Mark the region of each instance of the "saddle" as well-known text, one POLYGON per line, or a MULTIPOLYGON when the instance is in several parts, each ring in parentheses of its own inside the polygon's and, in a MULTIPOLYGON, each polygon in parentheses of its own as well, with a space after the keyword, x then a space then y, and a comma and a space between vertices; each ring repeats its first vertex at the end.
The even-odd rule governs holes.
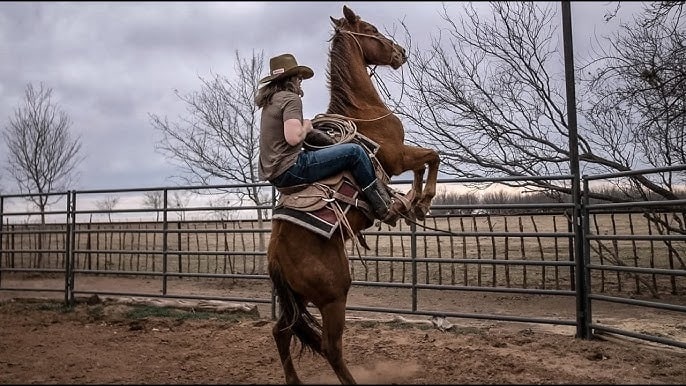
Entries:
MULTIPOLYGON (((281 194, 273 211, 272 218, 284 220, 304 227, 327 238, 331 237, 334 232, 342 223, 350 233, 346 215, 351 207, 359 208, 368 218, 373 223, 373 216, 368 203, 360 198, 361 191, 350 172, 345 171, 311 184, 304 184, 283 188, 276 188, 281 194)), ((356 235, 358 239, 362 235, 356 235)))
POLYGON ((307 212, 317 211, 334 200, 338 200, 361 209, 367 213, 371 213, 369 205, 364 201, 357 199, 360 191, 351 173, 345 171, 311 184, 303 184, 287 187, 277 189, 281 194, 277 203, 276 207, 286 207, 307 212))

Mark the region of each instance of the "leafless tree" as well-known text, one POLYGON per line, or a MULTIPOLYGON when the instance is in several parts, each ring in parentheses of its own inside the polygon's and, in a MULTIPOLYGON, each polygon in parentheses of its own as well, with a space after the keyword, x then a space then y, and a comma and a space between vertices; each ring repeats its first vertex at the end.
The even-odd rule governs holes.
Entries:
POLYGON ((41 213, 41 223, 45 224, 45 210, 50 201, 47 193, 65 191, 76 176, 75 171, 81 160, 79 153, 81 145, 79 138, 73 138, 70 132, 71 122, 69 116, 52 101, 52 88, 45 88, 42 82, 37 90, 31 83, 26 86, 24 102, 14 112, 2 134, 8 148, 7 161, 7 171, 14 177, 22 194, 30 194, 30 200, 37 206, 41 213))
MULTIPOLYGON (((562 200, 570 200, 571 182, 565 183, 539 178, 570 174, 571 157, 565 91, 560 9, 559 3, 524 2, 492 2, 490 15, 478 12, 471 3, 463 6, 463 11, 453 17, 444 6, 442 15, 445 26, 426 49, 410 47, 409 64, 402 78, 395 77, 397 84, 406 80, 401 98, 391 99, 408 127, 408 140, 420 146, 437 149, 442 159, 442 172, 459 177, 523 177, 527 179, 501 183, 519 187, 525 192, 539 191, 562 200)), ((684 117, 686 61, 684 28, 680 18, 682 4, 650 13, 623 27, 618 35, 610 38, 608 51, 577 71, 578 151, 582 174, 611 173, 684 163, 684 117)), ((590 198, 596 200, 618 201, 643 199, 647 197, 678 198, 672 179, 683 178, 683 173, 636 175, 622 181, 614 180, 626 196, 618 197, 596 189, 591 191, 590 198)), ((685 233, 686 213, 676 208, 669 219, 645 213, 660 232, 685 233)), ((684 265, 682 254, 671 247, 670 252, 684 265)), ((411 37, 405 28, 407 40, 411 43, 411 37)))
POLYGON ((181 209, 187 208, 191 198, 191 192, 184 192, 176 190, 178 191, 173 191, 172 195, 169 199, 169 208, 177 208, 176 213, 180 221, 186 221, 186 211, 181 209))
MULTIPOLYGON (((567 116, 559 4, 532 2, 490 2, 491 14, 479 13, 471 3, 463 6, 459 16, 452 16, 444 6, 442 16, 445 25, 432 40, 429 47, 412 47, 411 35, 405 30, 410 54, 408 64, 402 78, 395 76, 392 81, 405 86, 399 98, 391 100, 405 120, 409 141, 439 151, 442 159, 443 173, 459 177, 522 176, 538 177, 570 174, 569 130, 567 116)), ((583 173, 635 170, 650 163, 648 153, 639 151, 643 144, 635 129, 636 115, 624 115, 609 108, 605 117, 594 116, 592 103, 598 103, 590 96, 596 89, 589 87, 576 91, 581 107, 587 108, 580 115, 589 121, 579 123, 579 154, 583 173), (594 117, 606 120, 602 126, 594 117)), ((571 186, 554 181, 532 179, 504 183, 528 189, 570 194, 571 186)), ((641 176, 643 185, 664 195, 670 194, 641 176)), ((662 101, 662 106, 677 103, 672 99, 662 101)), ((664 115, 660 119, 675 119, 664 115)))
MULTIPOLYGON (((177 90, 176 95, 187 105, 187 116, 180 117, 178 122, 172 122, 153 114, 149 115, 153 126, 163 133, 163 138, 156 148, 169 158, 179 163, 183 174, 181 178, 190 183, 210 184, 218 181, 245 184, 258 183, 257 168, 259 141, 259 124, 254 98, 263 67, 263 54, 253 54, 251 58, 245 59, 236 51, 235 77, 231 78, 221 75, 213 75, 212 79, 199 78, 202 84, 201 89, 182 96, 177 90)), ((259 188, 238 188, 231 192, 247 197, 257 205, 265 202, 259 188)))
MULTIPOLYGON (((683 1, 654 2, 645 6, 643 14, 632 23, 622 25, 617 33, 604 39, 606 44, 599 45, 592 60, 582 66, 582 79, 592 91, 587 101, 589 107, 584 114, 592 129, 622 144, 623 162, 627 164, 634 160, 641 164, 654 167, 660 167, 686 163, 686 44, 686 18, 683 13, 683 1)), ((667 190, 662 190, 646 178, 638 178, 637 183, 664 197, 675 199, 672 188, 675 182, 684 182, 670 172, 658 174, 667 190)))
POLYGON ((160 217, 159 209, 162 209, 163 205, 164 205, 163 200, 163 191, 150 191, 144 193, 144 199, 143 206, 149 208, 156 210, 156 221, 159 221, 159 215, 160 217))
POLYGON ((116 196, 109 196, 95 202, 95 204, 98 210, 104 211, 108 218, 108 222, 112 223, 111 215, 113 210, 119 202, 120 197, 116 196))
MULTIPOLYGON (((259 80, 263 74, 264 53, 253 52, 251 58, 244 58, 236 50, 234 68, 235 76, 230 78, 222 75, 213 75, 211 80, 200 77, 202 85, 200 90, 182 96, 177 90, 176 95, 187 105, 187 116, 180 117, 178 122, 171 122, 154 114, 150 114, 151 124, 163 134, 163 138, 158 145, 158 149, 168 158, 178 162, 184 176, 178 176, 190 183, 210 184, 215 183, 258 184, 257 166, 259 150, 259 118, 254 100, 259 80)), ((245 199, 258 206, 267 203, 268 197, 263 187, 248 186, 248 187, 230 189, 226 191, 238 196, 241 203, 245 199)), ((264 211, 257 210, 260 225, 265 215, 264 211)))
MULTIPOLYGON (((568 133, 565 116, 564 75, 558 48, 554 45, 557 35, 554 4, 546 3, 514 2, 494 2, 489 5, 493 13, 487 18, 479 14, 471 3, 464 6, 459 20, 455 20, 444 6, 441 14, 445 25, 427 48, 411 46, 411 35, 405 30, 411 53, 404 79, 404 91, 395 103, 408 123, 408 140, 422 146, 436 149, 441 155, 444 173, 460 177, 501 176, 534 176, 567 174, 569 162, 568 133)), ((552 183, 537 181, 537 186, 555 188, 552 183)), ((511 185, 530 185, 532 182, 512 182, 511 185)))
POLYGON ((679 1, 658 1, 649 3, 645 8, 646 13, 640 21, 640 26, 648 28, 656 27, 661 28, 659 25, 665 23, 668 19, 673 18, 679 21, 678 25, 683 29, 683 10, 686 1, 681 0, 679 1))

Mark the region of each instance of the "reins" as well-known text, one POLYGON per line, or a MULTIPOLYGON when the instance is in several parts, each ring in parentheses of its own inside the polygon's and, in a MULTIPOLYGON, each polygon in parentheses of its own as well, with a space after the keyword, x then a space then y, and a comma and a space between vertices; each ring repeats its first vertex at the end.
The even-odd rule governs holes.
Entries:
POLYGON ((399 215, 404 218, 406 222, 411 223, 428 230, 431 230, 444 233, 453 236, 459 236, 459 234, 452 232, 432 227, 428 226, 427 225, 418 223, 417 221, 411 218, 410 218, 404 214, 399 215))

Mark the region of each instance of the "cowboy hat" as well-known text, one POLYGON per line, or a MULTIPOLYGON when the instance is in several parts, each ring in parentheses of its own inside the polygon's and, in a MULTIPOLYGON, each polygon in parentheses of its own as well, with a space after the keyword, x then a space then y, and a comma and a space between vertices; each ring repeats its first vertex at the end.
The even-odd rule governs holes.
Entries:
POLYGON ((270 74, 259 81, 259 83, 267 83, 273 80, 293 75, 299 72, 303 79, 308 79, 313 77, 314 73, 312 69, 306 66, 299 66, 295 58, 292 54, 283 54, 270 59, 270 74))

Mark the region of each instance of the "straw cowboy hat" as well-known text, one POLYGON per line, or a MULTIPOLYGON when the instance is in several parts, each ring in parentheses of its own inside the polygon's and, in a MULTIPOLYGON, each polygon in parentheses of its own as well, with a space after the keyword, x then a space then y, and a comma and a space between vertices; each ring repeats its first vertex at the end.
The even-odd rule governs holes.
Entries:
POLYGON ((299 72, 303 79, 308 79, 313 77, 314 73, 312 69, 306 66, 299 66, 293 54, 284 54, 277 56, 270 59, 270 74, 259 81, 259 83, 267 83, 274 80, 290 76, 299 72))

